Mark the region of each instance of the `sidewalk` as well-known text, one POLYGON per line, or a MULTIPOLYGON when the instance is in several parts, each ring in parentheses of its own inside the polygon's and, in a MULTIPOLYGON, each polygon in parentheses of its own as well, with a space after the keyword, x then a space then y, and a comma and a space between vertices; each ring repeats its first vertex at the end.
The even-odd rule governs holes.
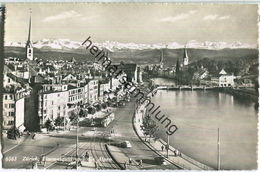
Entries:
POLYGON ((117 164, 121 169, 125 169, 125 163, 127 163, 127 165, 126 169, 129 170, 137 170, 141 168, 139 167, 137 162, 133 160, 132 161, 132 165, 129 164, 129 157, 124 153, 117 147, 116 146, 106 145, 106 148, 108 152, 112 158, 117 164))
POLYGON ((145 144, 152 150, 159 155, 165 157, 168 161, 184 170, 214 170, 214 169, 203 164, 194 160, 189 157, 185 155, 180 153, 180 156, 176 156, 174 151, 177 150, 171 146, 170 145, 169 152, 169 156, 167 159, 167 152, 166 150, 162 151, 161 147, 163 144, 164 148, 167 144, 166 142, 161 139, 160 139, 156 141, 150 141, 152 142, 145 141, 145 136, 142 129, 141 128, 142 122, 142 118, 145 108, 141 106, 137 110, 134 117, 134 125, 133 125, 136 132, 136 133, 144 144, 145 144))

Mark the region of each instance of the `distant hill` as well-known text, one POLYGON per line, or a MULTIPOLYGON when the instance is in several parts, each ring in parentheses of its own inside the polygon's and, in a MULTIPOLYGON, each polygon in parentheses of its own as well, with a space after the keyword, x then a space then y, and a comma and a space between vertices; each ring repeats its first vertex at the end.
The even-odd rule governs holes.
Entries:
MULTIPOLYGON (((191 49, 187 49, 188 55, 191 63, 201 59, 206 58, 217 60, 225 61, 229 60, 233 61, 237 59, 250 57, 251 58, 253 57, 258 58, 258 50, 254 49, 222 49, 218 50, 200 49, 193 49, 189 48, 191 49)), ((157 49, 131 50, 133 49, 122 49, 114 52, 109 52, 109 56, 112 62, 118 62, 122 61, 127 62, 131 62, 141 64, 155 64, 159 63, 160 56, 161 54, 161 50, 157 49)), ((90 61, 94 60, 94 56, 90 54, 88 50, 84 49, 57 50, 44 49, 40 49, 34 48, 34 56, 40 58, 48 60, 55 60, 53 59, 59 60, 63 59, 64 60, 71 60, 73 56, 76 60, 83 61, 90 61)), ((182 59, 183 55, 183 49, 163 49, 164 53, 164 63, 168 66, 175 65, 177 58, 182 59)), ((14 57, 25 58, 25 48, 19 47, 5 47, 5 57, 14 57)))

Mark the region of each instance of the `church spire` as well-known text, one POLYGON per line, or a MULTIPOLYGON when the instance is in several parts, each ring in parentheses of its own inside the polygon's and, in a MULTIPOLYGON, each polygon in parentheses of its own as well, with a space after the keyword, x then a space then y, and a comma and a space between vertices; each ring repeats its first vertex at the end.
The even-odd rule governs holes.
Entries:
POLYGON ((31 14, 32 12, 30 8, 30 15, 29 24, 28 39, 26 45, 26 58, 30 60, 34 60, 33 53, 33 49, 31 41, 31 14))
POLYGON ((184 49, 183 62, 183 66, 184 66, 188 65, 189 61, 189 57, 188 57, 186 45, 185 45, 184 49))
MULTIPOLYGON (((164 54, 163 50, 165 49, 161 49, 160 62, 160 67, 162 70, 164 63, 163 65, 164 58, 164 54)), ((168 45, 166 45, 165 47, 167 50, 168 45)))
POLYGON ((28 38, 27 43, 31 42, 31 14, 32 12, 30 8, 30 13, 29 26, 28 38))
POLYGON ((160 62, 159 63, 161 70, 163 67, 163 61, 164 57, 162 56, 164 56, 163 53, 163 49, 161 49, 160 62))

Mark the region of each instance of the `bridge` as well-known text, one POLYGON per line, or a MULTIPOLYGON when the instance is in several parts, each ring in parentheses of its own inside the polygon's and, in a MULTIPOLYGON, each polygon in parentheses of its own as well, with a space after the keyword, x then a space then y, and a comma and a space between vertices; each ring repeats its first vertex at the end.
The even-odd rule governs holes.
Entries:
POLYGON ((188 86, 182 85, 184 86, 168 85, 154 85, 157 87, 153 90, 152 95, 153 95, 159 90, 192 90, 190 91, 197 90, 215 90, 226 93, 236 96, 247 98, 257 102, 258 100, 259 95, 254 88, 250 88, 238 87, 239 88, 233 87, 227 87, 209 86, 188 86))
POLYGON ((201 86, 183 86, 167 85, 160 85, 155 89, 160 90, 212 90, 218 88, 218 87, 201 86))

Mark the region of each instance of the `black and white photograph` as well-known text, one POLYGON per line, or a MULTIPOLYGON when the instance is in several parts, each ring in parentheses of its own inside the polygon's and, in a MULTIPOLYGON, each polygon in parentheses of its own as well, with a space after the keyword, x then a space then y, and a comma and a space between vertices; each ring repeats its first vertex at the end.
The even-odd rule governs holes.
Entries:
POLYGON ((257 4, 221 3, 87 3, 58 2, 54 3, 26 2, 24 3, 7 3, 0 8, 1 37, 0 46, 2 84, 1 95, 1 135, 2 169, 9 169, 115 170, 256 170, 258 166, 257 161, 258 129, 259 49, 258 34, 259 10, 257 4))

